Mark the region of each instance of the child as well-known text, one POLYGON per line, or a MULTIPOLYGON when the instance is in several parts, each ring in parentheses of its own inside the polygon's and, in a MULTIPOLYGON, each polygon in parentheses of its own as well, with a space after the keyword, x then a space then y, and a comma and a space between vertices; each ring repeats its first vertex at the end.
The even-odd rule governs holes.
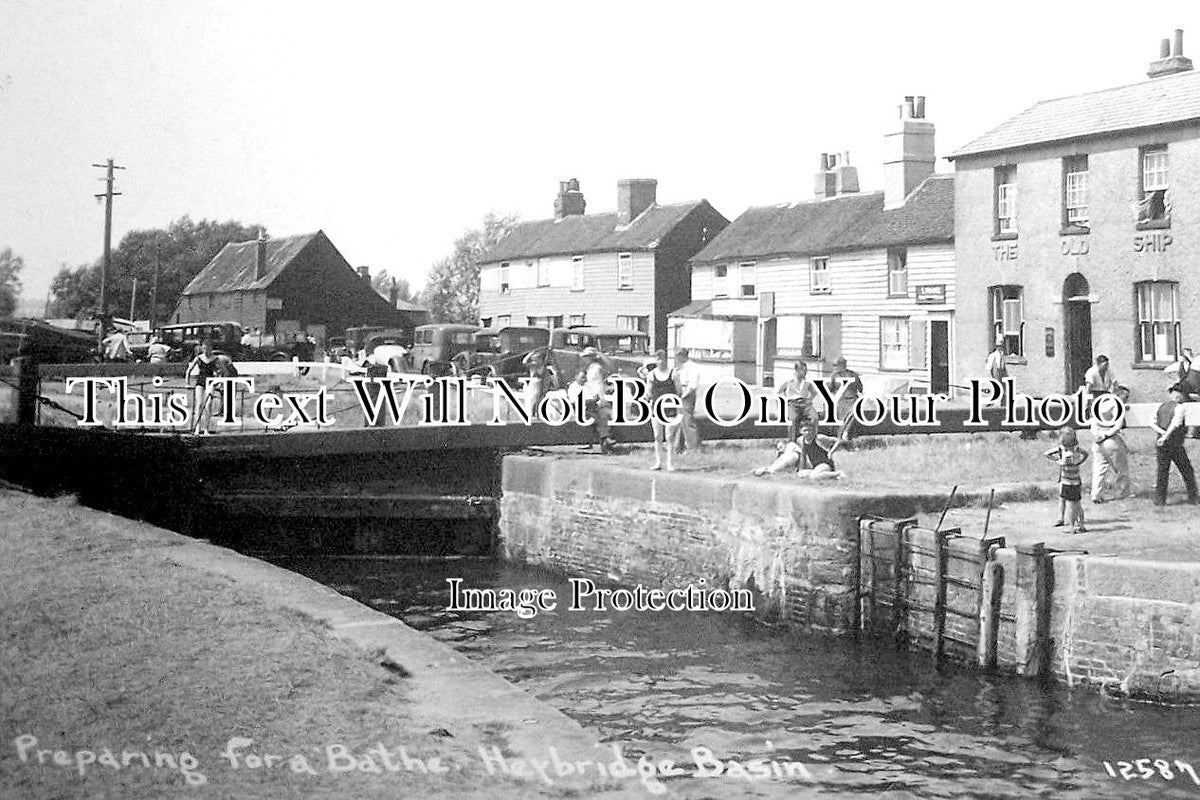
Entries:
POLYGON ((1081 501, 1081 487, 1080 466, 1088 458, 1088 454, 1079 447, 1075 430, 1065 426, 1060 432, 1060 445, 1045 452, 1045 456, 1056 463, 1060 468, 1060 518, 1053 526, 1062 528, 1065 524, 1066 510, 1070 509, 1070 521, 1073 534, 1086 532, 1081 501))

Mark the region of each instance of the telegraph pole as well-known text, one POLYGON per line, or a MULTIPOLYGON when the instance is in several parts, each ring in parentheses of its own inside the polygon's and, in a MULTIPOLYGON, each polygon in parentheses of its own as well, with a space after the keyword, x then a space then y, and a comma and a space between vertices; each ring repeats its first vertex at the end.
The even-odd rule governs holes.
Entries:
POLYGON ((158 286, 160 269, 160 246, 156 241, 155 248, 155 266, 154 277, 151 292, 151 298, 149 318, 151 332, 155 329, 157 305, 158 286))
POLYGON ((124 167, 115 165, 113 158, 108 158, 106 164, 95 164, 91 166, 106 170, 106 177, 101 179, 106 183, 105 193, 95 194, 96 200, 105 199, 104 253, 100 279, 100 296, 99 300, 100 326, 99 336, 102 340, 104 336, 105 318, 107 314, 107 299, 106 290, 107 276, 111 267, 111 249, 112 209, 113 197, 122 194, 114 191, 114 169, 124 169, 124 167))

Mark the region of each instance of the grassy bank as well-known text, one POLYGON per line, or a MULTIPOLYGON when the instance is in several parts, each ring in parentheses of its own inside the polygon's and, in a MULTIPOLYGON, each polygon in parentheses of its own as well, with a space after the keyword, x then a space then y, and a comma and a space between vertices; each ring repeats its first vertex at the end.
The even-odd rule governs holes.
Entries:
POLYGON ((88 797, 155 798, 185 796, 264 798, 526 797, 555 795, 537 783, 490 776, 479 765, 478 746, 492 741, 487 733, 453 721, 416 723, 404 669, 336 638, 310 618, 273 606, 257 593, 232 580, 178 566, 169 554, 184 538, 83 508, 66 499, 51 501, 0 489, 0 513, 5 521, 0 546, 0 726, 0 797, 88 797), (401 746, 409 757, 460 767, 444 773, 405 769, 397 752, 401 746), (358 769, 330 772, 329 746, 354 755, 358 769), (236 767, 220 755, 233 736, 251 740, 236 767), (365 770, 364 756, 382 743, 399 769, 389 771, 379 755, 372 759, 377 771, 365 770), (268 767, 246 756, 281 755, 283 760, 268 767))

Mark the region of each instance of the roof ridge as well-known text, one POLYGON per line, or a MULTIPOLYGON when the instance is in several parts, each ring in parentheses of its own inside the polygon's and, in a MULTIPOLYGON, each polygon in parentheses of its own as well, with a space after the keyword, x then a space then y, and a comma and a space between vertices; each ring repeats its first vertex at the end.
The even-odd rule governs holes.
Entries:
POLYGON ((1200 75, 1200 71, 1192 70, 1186 70, 1180 72, 1104 88, 1068 94, 1041 100, 1028 107, 1026 111, 1044 104, 1063 100, 1076 98, 1150 84, 1160 84, 1167 81, 1188 76, 1195 77, 1200 75))

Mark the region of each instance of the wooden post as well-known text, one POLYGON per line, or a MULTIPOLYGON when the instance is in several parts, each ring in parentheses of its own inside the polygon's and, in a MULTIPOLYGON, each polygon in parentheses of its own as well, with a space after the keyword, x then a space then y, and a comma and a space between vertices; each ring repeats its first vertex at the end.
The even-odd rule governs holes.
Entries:
POLYGON ((1050 622, 1050 606, 1052 587, 1052 561, 1043 542, 1028 546, 1018 546, 1016 575, 1017 591, 1016 603, 1017 619, 1017 674, 1043 678, 1049 674, 1052 646, 1049 638, 1050 622))
POLYGON ((943 655, 947 587, 946 580, 947 558, 947 540, 952 532, 937 531, 934 535, 934 570, 935 592, 933 614, 934 654, 936 660, 940 661, 943 655))
POLYGON ((18 390, 17 405, 17 424, 35 425, 37 421, 37 411, 39 391, 39 378, 36 360, 28 355, 13 360, 17 371, 18 390))
POLYGON ((1003 582, 1003 568, 997 560, 987 560, 984 564, 981 589, 981 601, 979 613, 978 666, 988 669, 995 669, 997 662, 998 634, 1003 582))
POLYGON ((892 619, 893 634, 898 645, 906 639, 907 617, 904 598, 905 576, 908 558, 907 547, 907 534, 910 529, 906 524, 899 524, 894 528, 895 538, 895 545, 893 553, 893 596, 892 619))

